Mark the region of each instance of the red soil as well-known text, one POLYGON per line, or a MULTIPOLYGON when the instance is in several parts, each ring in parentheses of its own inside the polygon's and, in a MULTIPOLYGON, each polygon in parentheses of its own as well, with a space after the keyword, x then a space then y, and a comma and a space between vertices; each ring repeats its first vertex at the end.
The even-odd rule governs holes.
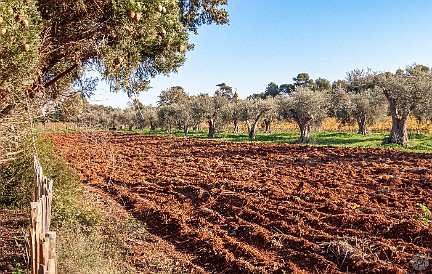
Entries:
MULTIPOLYGON (((393 150, 342 148, 250 143, 227 143, 214 141, 103 132, 105 133, 64 133, 51 135, 58 152, 71 162, 87 184, 100 188, 117 200, 138 219, 146 223, 149 231, 172 243, 177 249, 192 258, 192 263, 210 273, 394 273, 414 272, 411 261, 416 254, 432 255, 432 226, 419 219, 424 214, 415 204, 420 203, 432 209, 432 155, 400 152, 393 150)), ((424 271, 432 272, 431 265, 424 271)))

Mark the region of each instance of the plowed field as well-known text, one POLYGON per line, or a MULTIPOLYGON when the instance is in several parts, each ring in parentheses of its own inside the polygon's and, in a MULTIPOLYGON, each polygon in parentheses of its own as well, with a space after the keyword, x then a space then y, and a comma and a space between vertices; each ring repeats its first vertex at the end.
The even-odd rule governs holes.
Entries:
MULTIPOLYGON (((424 214, 416 203, 432 208, 432 155, 399 152, 394 150, 360 149, 250 143, 227 143, 214 141, 103 132, 105 133, 64 133, 51 135, 57 151, 72 163, 87 184, 98 187, 113 197, 137 218, 146 223, 149 231, 174 244, 178 250, 190 256, 193 264, 207 273, 416 273, 415 268, 431 273, 432 267, 413 266, 413 262, 431 263, 432 226, 420 219, 424 214)), ((139 260, 139 252, 135 252, 135 260, 139 260)))

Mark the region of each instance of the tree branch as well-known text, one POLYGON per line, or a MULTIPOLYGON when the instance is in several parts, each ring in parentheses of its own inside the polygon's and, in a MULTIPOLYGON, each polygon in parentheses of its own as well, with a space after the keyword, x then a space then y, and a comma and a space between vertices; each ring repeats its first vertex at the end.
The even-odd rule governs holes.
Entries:
POLYGON ((44 85, 45 88, 47 88, 51 86, 57 82, 60 79, 72 71, 77 67, 77 64, 74 64, 74 65, 67 69, 63 72, 58 75, 53 79, 44 85))

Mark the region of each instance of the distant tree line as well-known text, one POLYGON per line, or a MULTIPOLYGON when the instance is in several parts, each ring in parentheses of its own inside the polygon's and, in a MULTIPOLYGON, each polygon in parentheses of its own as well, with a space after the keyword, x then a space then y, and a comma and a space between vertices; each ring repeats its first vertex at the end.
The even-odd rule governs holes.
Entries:
POLYGON ((278 85, 272 81, 262 93, 254 94, 242 100, 238 93, 225 83, 218 84, 215 92, 211 95, 207 93, 196 95, 190 95, 180 86, 172 87, 160 93, 158 107, 145 106, 136 99, 124 110, 108 107, 88 104, 83 98, 76 94, 64 100, 51 115, 51 119, 84 123, 93 127, 136 128, 165 129, 168 134, 174 129, 182 129, 187 136, 189 129, 200 129, 200 125, 204 122, 208 124, 208 138, 216 137, 218 128, 229 125, 235 133, 239 131, 239 122, 244 122, 247 126, 249 138, 255 138, 258 124, 263 124, 266 132, 270 131, 272 122, 276 120, 289 120, 297 123, 300 133, 299 143, 308 141, 311 129, 319 126, 326 117, 336 117, 339 122, 345 124, 357 124, 359 134, 366 135, 368 127, 391 116, 392 122, 391 133, 382 143, 396 143, 404 146, 408 145, 407 124, 408 118, 413 114, 418 120, 432 119, 432 70, 426 66, 413 64, 404 70, 398 70, 394 73, 389 72, 379 73, 373 72, 369 69, 363 70, 356 69, 347 73, 346 79, 336 81, 332 83, 324 78, 311 79, 307 73, 301 73, 293 78, 293 83, 278 85))

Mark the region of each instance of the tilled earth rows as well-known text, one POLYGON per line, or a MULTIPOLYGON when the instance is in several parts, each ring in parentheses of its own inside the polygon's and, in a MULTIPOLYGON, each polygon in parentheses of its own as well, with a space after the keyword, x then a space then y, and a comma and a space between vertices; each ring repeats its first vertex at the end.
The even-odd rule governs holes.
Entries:
MULTIPOLYGON (((182 138, 161 137, 121 133, 100 132, 96 133, 64 133, 51 135, 58 152, 71 162, 81 175, 84 182, 100 188, 120 202, 136 217, 147 224, 149 231, 174 244, 178 250, 193 257, 192 263, 208 273, 293 273, 415 273, 412 263, 413 258, 432 256, 432 226, 419 219, 424 214, 416 203, 432 208, 432 155, 399 152, 392 150, 341 148, 249 143, 230 143, 182 138)), ((425 271, 432 271, 430 265, 425 271)))

